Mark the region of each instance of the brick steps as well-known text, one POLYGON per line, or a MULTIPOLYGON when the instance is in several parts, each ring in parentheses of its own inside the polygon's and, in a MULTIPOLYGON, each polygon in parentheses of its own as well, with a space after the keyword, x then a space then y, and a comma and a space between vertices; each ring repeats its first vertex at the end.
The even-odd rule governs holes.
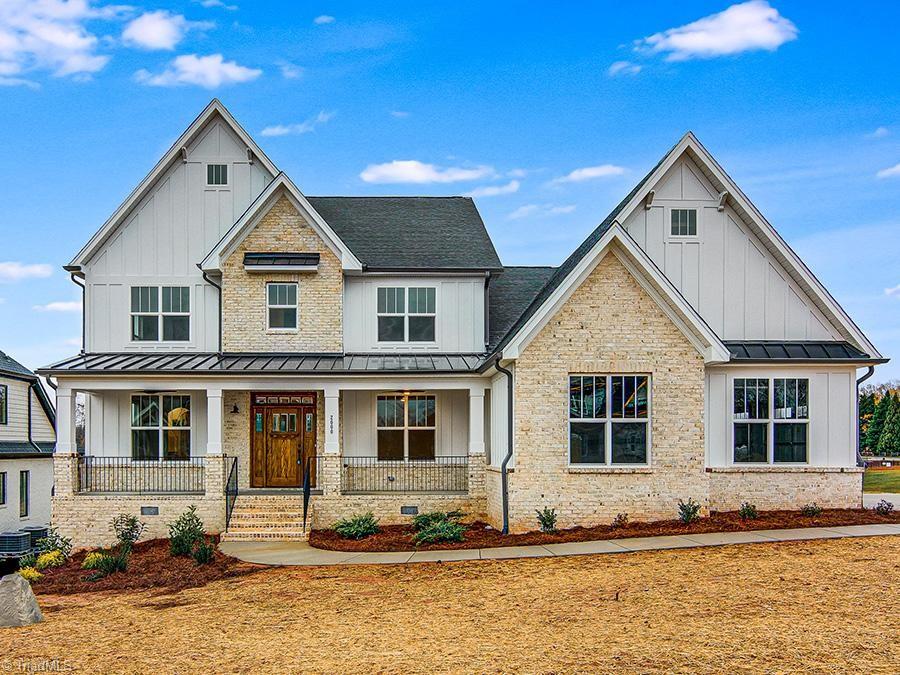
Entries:
MULTIPOLYGON (((221 541, 305 541, 308 537, 307 529, 303 526, 302 495, 244 495, 237 496, 228 529, 221 537, 221 541)), ((307 524, 311 521, 312 502, 310 502, 310 511, 307 515, 307 524)))

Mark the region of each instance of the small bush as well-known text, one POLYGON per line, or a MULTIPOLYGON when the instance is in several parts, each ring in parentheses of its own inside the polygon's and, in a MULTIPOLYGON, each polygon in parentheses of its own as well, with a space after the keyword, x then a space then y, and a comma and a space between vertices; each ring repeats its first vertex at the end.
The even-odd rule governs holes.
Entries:
POLYGON ((197 565, 203 565, 209 563, 213 560, 215 551, 215 545, 211 539, 204 537, 197 541, 192 552, 192 556, 197 565))
POLYGON ((96 552, 91 552, 86 555, 82 563, 81 568, 85 570, 96 570, 98 569, 105 554, 101 552, 95 551, 96 552))
POLYGON ((822 508, 815 503, 814 503, 804 505, 801 509, 801 515, 809 517, 814 517, 819 516, 822 512, 822 508))
POLYGON ((123 572, 127 571, 129 552, 124 548, 117 553, 100 553, 93 568, 93 573, 86 578, 90 581, 96 581, 117 572, 123 572))
POLYGON ((144 523, 140 522, 136 516, 124 513, 115 516, 111 522, 111 528, 115 534, 120 548, 128 554, 142 534, 145 527, 144 523))
POLYGON ((45 553, 54 551, 58 551, 63 555, 64 559, 68 559, 72 551, 72 542, 71 538, 63 537, 56 528, 50 528, 46 537, 40 538, 36 543, 39 553, 45 553))
POLYGON ((755 505, 748 502, 743 502, 740 507, 738 513, 742 520, 750 520, 758 518, 758 513, 757 509, 755 505))
POLYGON ((461 542, 464 538, 464 534, 467 529, 466 526, 455 520, 445 519, 433 523, 428 527, 417 532, 413 537, 413 543, 417 545, 429 543, 452 542, 461 542))
POLYGON ((371 512, 354 516, 341 520, 334 524, 333 528, 338 535, 346 539, 351 539, 358 540, 379 533, 378 520, 371 512))
POLYGON ((203 523, 196 513, 196 506, 191 505, 187 511, 179 516, 174 522, 168 525, 170 545, 171 556, 188 556, 192 555, 196 544, 204 539, 203 523))
POLYGON ((883 499, 873 508, 877 513, 884 516, 889 515, 894 509, 893 503, 883 499))
POLYGON ((32 585, 41 579, 43 575, 39 572, 33 567, 25 567, 19 570, 19 574, 27 581, 32 585))
POLYGON ((444 521, 451 521, 458 522, 466 515, 461 511, 456 510, 447 512, 437 511, 418 515, 413 518, 412 523, 413 529, 417 532, 431 527, 435 524, 444 521))
POLYGON ((679 514, 679 518, 684 524, 689 524, 699 520, 699 516, 701 505, 691 498, 686 502, 679 500, 678 506, 679 514))
POLYGON ((29 567, 35 567, 36 563, 36 557, 33 553, 29 553, 19 559, 19 568, 21 569, 29 567))
POLYGON ((555 509, 545 507, 540 510, 536 510, 537 518, 541 531, 547 533, 553 533, 557 531, 557 515, 555 509))
POLYGON ((627 527, 628 523, 628 514, 623 512, 616 515, 611 524, 612 528, 619 529, 627 527))
POLYGON ((61 551, 57 550, 54 550, 43 553, 38 556, 34 566, 37 570, 42 571, 65 564, 66 559, 61 551))

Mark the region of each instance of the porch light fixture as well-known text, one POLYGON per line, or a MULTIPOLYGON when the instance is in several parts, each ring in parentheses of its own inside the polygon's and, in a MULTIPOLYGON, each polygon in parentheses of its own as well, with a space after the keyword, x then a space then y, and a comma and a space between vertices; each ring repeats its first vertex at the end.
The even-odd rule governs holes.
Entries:
POLYGON ((240 412, 237 404, 233 404, 232 411, 231 409, 231 414, 239 414, 239 412, 240 412))

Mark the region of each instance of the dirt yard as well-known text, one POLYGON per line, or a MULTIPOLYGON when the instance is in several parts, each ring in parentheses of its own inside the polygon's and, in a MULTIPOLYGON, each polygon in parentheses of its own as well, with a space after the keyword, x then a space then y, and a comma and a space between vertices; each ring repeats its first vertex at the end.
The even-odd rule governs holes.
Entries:
POLYGON ((169 594, 140 591, 40 597, 47 621, 32 627, 0 630, 0 671, 77 670, 84 672, 537 672, 844 672, 897 673, 900 655, 900 536, 563 558, 366 567, 296 568, 269 569, 169 594))

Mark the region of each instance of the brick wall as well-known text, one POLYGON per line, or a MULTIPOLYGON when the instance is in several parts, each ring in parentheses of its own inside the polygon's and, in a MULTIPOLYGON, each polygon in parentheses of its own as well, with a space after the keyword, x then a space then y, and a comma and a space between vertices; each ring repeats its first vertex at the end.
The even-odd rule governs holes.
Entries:
POLYGON ((223 347, 225 351, 321 352, 342 352, 342 336, 343 273, 340 261, 287 199, 282 196, 261 220, 256 227, 222 265, 223 347), (267 331, 266 283, 275 281, 298 282, 298 330, 291 332, 267 331), (320 260, 317 272, 291 273, 246 272, 243 267, 244 252, 271 252, 319 252, 320 260))
POLYGON ((710 497, 710 509, 724 511, 738 509, 743 502, 753 503, 758 509, 798 509, 807 504, 815 503, 824 508, 862 508, 862 485, 863 469, 851 468, 838 469, 800 468, 791 467, 769 469, 753 467, 740 468, 730 467, 726 469, 709 469, 710 497))

